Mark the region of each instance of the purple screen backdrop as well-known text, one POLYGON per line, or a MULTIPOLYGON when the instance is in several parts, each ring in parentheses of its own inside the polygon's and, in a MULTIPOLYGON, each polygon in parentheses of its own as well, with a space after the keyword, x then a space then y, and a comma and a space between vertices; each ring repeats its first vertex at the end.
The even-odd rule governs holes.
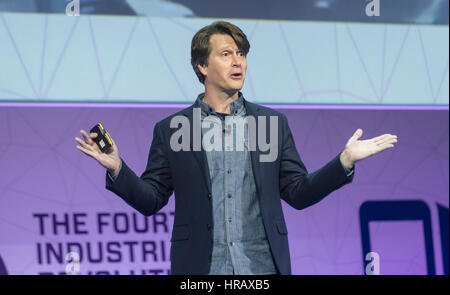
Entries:
MULTIPOLYGON (((174 198, 156 215, 146 218, 124 203, 121 199, 105 189, 105 171, 99 164, 76 149, 75 136, 79 136, 79 129, 87 129, 101 121, 117 143, 121 155, 138 176, 144 171, 152 138, 153 127, 156 122, 178 110, 181 106, 63 106, 56 105, 18 106, 4 104, 0 106, 0 252, 0 272, 11 274, 65 273, 66 267, 65 254, 72 251, 80 255, 80 274, 168 274, 170 266, 169 254, 174 205, 174 198)), ((361 220, 369 220, 368 225, 371 251, 378 253, 380 274, 426 274, 433 267, 436 274, 442 274, 448 266, 449 146, 448 109, 436 110, 297 108, 293 109, 278 107, 287 116, 301 157, 310 172, 318 169, 342 150, 347 140, 358 127, 364 130, 363 139, 386 133, 398 134, 399 140, 396 147, 357 164, 353 183, 333 193, 320 203, 301 211, 295 210, 282 202, 288 229, 293 274, 364 274, 366 264, 363 244, 367 239, 361 226, 361 220), (398 220, 391 221, 381 207, 387 200, 399 204, 412 204, 413 209, 393 211, 398 220), (441 238, 441 233, 447 231, 447 245, 441 238), (446 222, 442 221, 442 211, 447 214, 446 222), (447 266, 442 262, 447 256, 447 266)))

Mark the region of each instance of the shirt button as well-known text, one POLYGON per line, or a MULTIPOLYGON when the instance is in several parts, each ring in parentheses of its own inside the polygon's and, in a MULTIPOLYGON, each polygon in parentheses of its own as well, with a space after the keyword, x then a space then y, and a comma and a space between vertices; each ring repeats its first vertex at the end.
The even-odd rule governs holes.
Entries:
POLYGON ((231 173, 231 169, 228 169, 227 173, 230 174, 231 173))
POLYGON ((228 220, 230 223, 232 220, 232 218, 230 216, 228 220))
POLYGON ((232 242, 229 243, 231 247, 232 246, 235 244, 232 242))
POLYGON ((231 198, 233 196, 230 194, 228 194, 228 198, 231 198))

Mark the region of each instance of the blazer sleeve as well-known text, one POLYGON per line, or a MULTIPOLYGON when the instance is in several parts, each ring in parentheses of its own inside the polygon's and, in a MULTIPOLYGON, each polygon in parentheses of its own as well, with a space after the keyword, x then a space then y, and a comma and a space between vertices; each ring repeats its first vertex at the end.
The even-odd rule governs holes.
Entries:
POLYGON ((168 159, 168 148, 164 141, 162 131, 159 123, 157 123, 154 128, 152 144, 149 153, 146 169, 140 178, 133 172, 122 159, 122 167, 114 181, 107 173, 106 178, 106 188, 116 194, 131 206, 143 214, 149 216, 156 213, 167 204, 169 198, 173 192, 173 186, 170 167, 168 159))
POLYGON ((294 140, 285 115, 282 115, 282 139, 280 165, 280 192, 281 198, 287 202, 292 207, 300 210, 310 206, 318 202, 333 191, 338 189, 353 180, 354 173, 349 174, 344 168, 340 160, 340 154, 335 157, 323 167, 312 173, 308 172, 297 151, 294 140))

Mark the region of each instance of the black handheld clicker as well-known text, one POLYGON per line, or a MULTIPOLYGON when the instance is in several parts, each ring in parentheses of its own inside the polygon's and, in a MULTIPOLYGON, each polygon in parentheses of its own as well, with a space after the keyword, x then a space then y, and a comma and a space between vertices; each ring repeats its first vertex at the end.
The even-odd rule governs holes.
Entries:
POLYGON ((108 133, 104 128, 101 123, 99 123, 93 127, 90 131, 92 133, 97 133, 97 137, 92 140, 99 146, 100 150, 104 153, 111 147, 113 146, 113 143, 108 133))

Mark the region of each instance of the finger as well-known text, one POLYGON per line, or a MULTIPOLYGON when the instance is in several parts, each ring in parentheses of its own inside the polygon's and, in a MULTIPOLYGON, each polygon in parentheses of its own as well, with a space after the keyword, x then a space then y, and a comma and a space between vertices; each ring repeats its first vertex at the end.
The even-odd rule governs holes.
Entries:
POLYGON ((381 142, 384 141, 389 138, 393 136, 390 134, 383 134, 383 135, 376 137, 372 139, 373 143, 379 143, 381 140, 381 142))
POLYGON ((394 144, 389 143, 389 144, 387 143, 379 146, 378 147, 378 152, 384 151, 385 150, 389 148, 393 148, 394 146, 394 144))
POLYGON ((378 136, 371 139, 372 142, 375 143, 379 142, 379 141, 384 139, 387 135, 388 134, 385 134, 378 136))
POLYGON ((388 143, 393 144, 398 142, 398 139, 396 138, 391 138, 385 142, 388 143))
POLYGON ((81 135, 82 134, 85 141, 87 143, 91 145, 93 143, 94 143, 91 138, 86 132, 87 131, 81 130, 80 131, 81 135))
POLYGON ((75 137, 75 140, 84 148, 93 152, 94 151, 92 147, 92 146, 89 145, 84 141, 77 137, 75 137))
POLYGON ((387 143, 393 143, 397 142, 398 138, 396 136, 388 135, 390 136, 386 136, 374 143, 378 145, 379 145, 387 143))
POLYGON ((91 144, 87 144, 87 143, 81 140, 80 144, 85 148, 93 152, 93 153, 100 154, 102 153, 99 147, 96 143, 92 141, 91 144))
POLYGON ((90 133, 90 136, 92 139, 97 137, 99 135, 96 133, 90 133))

